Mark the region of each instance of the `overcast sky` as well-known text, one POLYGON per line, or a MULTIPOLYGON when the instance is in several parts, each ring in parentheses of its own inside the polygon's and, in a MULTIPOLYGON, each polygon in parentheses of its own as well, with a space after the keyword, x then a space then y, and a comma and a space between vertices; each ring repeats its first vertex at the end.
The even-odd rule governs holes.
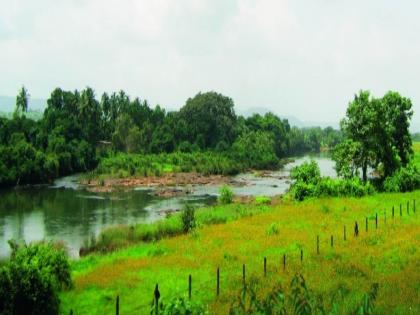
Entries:
MULTIPOLYGON (((62 0, 0 0, 0 95, 14 96, 21 85, 25 84, 33 98, 47 98, 53 88, 81 89, 87 86, 93 87, 97 94, 123 89, 129 94, 169 108, 178 108, 184 104, 186 99, 200 91, 216 90, 233 98, 237 108, 267 107, 282 115, 294 116, 304 121, 334 122, 343 117, 348 102, 359 89, 370 89, 377 97, 391 89, 411 98, 414 104, 414 110, 420 112, 420 1, 372 0, 353 1, 321 0, 283 0, 251 1, 207 0, 203 1, 183 0, 62 0)), ((420 120, 417 114, 413 119, 417 124, 420 120)))

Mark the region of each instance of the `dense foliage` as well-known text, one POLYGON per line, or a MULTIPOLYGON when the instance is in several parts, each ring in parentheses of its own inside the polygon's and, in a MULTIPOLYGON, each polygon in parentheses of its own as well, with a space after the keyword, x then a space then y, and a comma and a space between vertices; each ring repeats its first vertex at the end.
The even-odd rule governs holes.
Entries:
POLYGON ((366 182, 368 168, 381 171, 381 175, 385 178, 391 175, 401 167, 406 166, 410 161, 412 154, 412 142, 409 127, 410 121, 413 114, 411 100, 402 96, 396 92, 389 92, 381 98, 377 98, 371 97, 369 91, 360 91, 360 92, 349 105, 347 109, 346 116, 341 123, 341 128, 347 140, 337 146, 334 158, 337 162, 337 172, 344 177, 358 176, 358 170, 362 169, 362 178, 366 182))
POLYGON ((383 185, 384 190, 388 192, 403 192, 412 191, 420 188, 420 174, 415 165, 410 164, 405 167, 402 167, 391 176, 387 177, 384 182, 383 185))
POLYGON ((47 182, 59 176, 95 169, 99 161, 98 174, 105 173, 108 167, 122 175, 146 174, 151 173, 159 175, 164 171, 156 165, 174 165, 174 170, 189 171, 193 170, 206 174, 232 174, 247 168, 273 168, 278 166, 279 159, 285 156, 311 151, 319 151, 321 146, 334 146, 340 137, 340 133, 332 128, 313 128, 305 129, 291 128, 287 120, 283 120, 271 113, 262 116, 257 114, 247 118, 235 115, 233 99, 215 92, 199 93, 186 101, 185 105, 178 111, 167 112, 159 106, 151 108, 148 103, 137 98, 133 100, 123 91, 110 94, 104 93, 98 101, 91 87, 81 91, 65 91, 59 88, 54 90, 47 101, 47 106, 42 117, 35 121, 28 118, 28 91, 22 87, 16 99, 16 109, 11 119, 0 117, 0 187, 47 182), (176 154, 168 158, 178 160, 161 163, 152 160, 168 160, 167 153, 176 154), (118 153, 141 154, 125 157, 118 153), (180 156, 174 152, 187 153, 192 155, 180 156))
POLYGON ((301 165, 294 167, 291 172, 291 177, 294 181, 291 186, 290 190, 293 197, 297 200, 303 200, 309 197, 341 196, 349 196, 360 197, 368 194, 372 194, 375 190, 373 186, 369 182, 363 183, 358 177, 354 177, 342 179, 334 179, 327 177, 321 177, 318 164, 313 160, 309 162, 305 162, 301 165))
POLYGON ((22 246, 18 246, 15 242, 10 242, 12 250, 9 261, 0 269, 0 314, 58 314, 59 310, 59 303, 58 292, 63 289, 71 287, 71 280, 70 267, 67 256, 64 250, 50 243, 40 243, 22 246))

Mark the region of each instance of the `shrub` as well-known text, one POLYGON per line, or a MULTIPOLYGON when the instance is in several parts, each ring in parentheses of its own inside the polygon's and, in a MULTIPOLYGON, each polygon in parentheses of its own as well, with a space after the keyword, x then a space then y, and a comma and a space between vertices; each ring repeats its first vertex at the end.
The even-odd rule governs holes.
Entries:
POLYGON ((414 165, 409 165, 406 167, 401 168, 397 171, 391 176, 386 178, 383 184, 383 189, 387 192, 403 192, 412 191, 416 189, 420 188, 420 175, 417 169, 414 165))
POLYGON ((316 161, 312 160, 310 162, 306 162, 306 161, 300 165, 295 167, 292 169, 290 174, 291 178, 297 182, 302 182, 308 184, 317 184, 320 179, 321 179, 319 166, 318 165, 316 161))
POLYGON ((313 184, 309 184, 302 182, 296 182, 292 186, 291 191, 293 196, 295 200, 301 201, 308 197, 312 197, 315 196, 315 187, 313 184))
POLYGON ((318 165, 315 161, 311 161, 310 163, 306 162, 292 169, 291 176, 295 181, 291 186, 290 191, 295 200, 301 201, 309 197, 346 196, 361 197, 375 192, 374 188, 370 182, 364 183, 357 177, 342 179, 334 179, 327 177, 321 177, 318 165))
POLYGON ((58 291, 71 286, 71 282, 70 267, 67 256, 63 249, 53 245, 52 243, 41 243, 19 246, 15 242, 10 242, 12 250, 10 261, 5 264, 0 270, 0 314, 58 314, 59 308, 59 304, 58 291))
POLYGON ((225 185, 224 185, 220 187, 219 192, 220 195, 218 199, 220 203, 224 204, 228 204, 232 203, 233 199, 233 192, 229 186, 225 185))
POLYGON ((184 232, 186 233, 190 231, 196 227, 195 213, 195 209, 193 205, 186 204, 183 209, 181 216, 182 226, 184 232))
POLYGON ((264 196, 256 196, 255 198, 255 202, 258 204, 270 204, 272 200, 270 197, 264 196))

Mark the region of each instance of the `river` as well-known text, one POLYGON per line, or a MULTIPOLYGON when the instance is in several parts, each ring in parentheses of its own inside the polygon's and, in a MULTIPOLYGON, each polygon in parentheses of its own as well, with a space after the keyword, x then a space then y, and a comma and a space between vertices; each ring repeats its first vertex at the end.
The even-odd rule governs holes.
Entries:
MULTIPOLYGON (((40 240, 58 240, 63 241, 72 257, 78 257, 78 251, 83 242, 93 234, 97 235, 101 229, 112 225, 127 224, 156 221, 164 216, 165 210, 179 209, 185 203, 192 203, 198 205, 209 205, 216 202, 219 187, 215 185, 194 186, 191 194, 184 196, 167 198, 157 197, 152 194, 153 190, 146 187, 140 187, 127 191, 122 191, 107 193, 95 193, 87 191, 77 183, 78 176, 71 176, 56 180, 53 185, 16 189, 0 190, 0 258, 8 257, 9 251, 8 240, 12 239, 29 242, 40 240)), ((282 194, 289 188, 290 182, 288 178, 291 168, 311 158, 305 156, 296 159, 278 171, 270 172, 262 177, 249 173, 240 174, 233 177, 233 180, 247 185, 234 185, 232 189, 236 195, 248 195, 255 196, 259 195, 272 196, 282 194)), ((319 164, 323 176, 335 177, 334 164, 328 157, 312 156, 319 164)))

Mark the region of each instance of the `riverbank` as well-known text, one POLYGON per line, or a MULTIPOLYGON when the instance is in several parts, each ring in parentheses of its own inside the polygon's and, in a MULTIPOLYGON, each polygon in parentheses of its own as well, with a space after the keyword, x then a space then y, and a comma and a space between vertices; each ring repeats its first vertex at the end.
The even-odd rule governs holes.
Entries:
MULTIPOLYGON (((68 314, 71 308, 76 314, 111 313, 115 310, 115 298, 119 294, 121 313, 149 313, 154 288, 158 282, 162 300, 166 304, 173 298, 185 296, 188 291, 188 275, 192 274, 192 301, 207 306, 211 314, 226 314, 232 302, 236 300, 239 292, 243 262, 247 267, 247 279, 256 278, 266 287, 270 287, 280 281, 287 295, 289 281, 295 272, 302 272, 311 291, 322 296, 326 305, 339 288, 348 292, 340 306, 350 311, 375 282, 380 285, 375 304, 377 313, 392 313, 407 314, 420 311, 419 267, 420 255, 420 220, 418 212, 414 213, 413 199, 420 199, 420 190, 411 193, 381 194, 360 198, 324 198, 297 203, 291 200, 277 199, 270 205, 257 203, 221 205, 196 211, 198 220, 215 220, 215 224, 208 225, 202 224, 193 232, 148 243, 142 242, 106 255, 90 255, 72 263, 73 277, 76 287, 61 295, 62 304, 61 313, 68 314), (221 297, 215 300, 216 270, 220 266, 221 297), (352 233, 355 221, 359 222, 360 234, 356 239, 352 233), (267 257, 267 276, 263 277, 263 257, 267 257), (320 237, 320 255, 316 253, 316 235, 320 237), (283 254, 287 256, 286 271, 282 268, 283 254), (347 227, 347 239, 343 239, 343 226, 347 227), (369 228, 366 233, 364 224, 367 217, 369 221, 369 228), (374 228, 376 212, 378 216, 378 228, 374 228), (401 218, 398 204, 402 205, 401 218), (335 239, 331 247, 331 234, 335 239), (303 264, 300 260, 301 254, 303 250, 303 264), (392 207, 396 210, 392 219, 392 207)), ((167 220, 176 223, 176 215, 167 220)))

